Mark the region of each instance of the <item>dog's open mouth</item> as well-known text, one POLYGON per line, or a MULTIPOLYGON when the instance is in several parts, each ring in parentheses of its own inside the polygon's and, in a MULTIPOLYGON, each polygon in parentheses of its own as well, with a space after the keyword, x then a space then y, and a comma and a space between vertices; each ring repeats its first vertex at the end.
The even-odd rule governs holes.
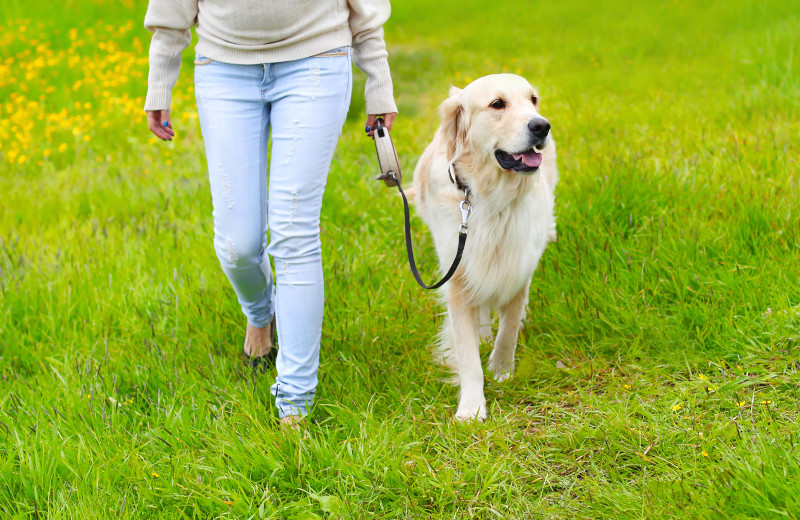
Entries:
POLYGON ((532 172, 538 169, 542 161, 542 154, 535 146, 532 149, 521 153, 508 153, 498 149, 495 152, 495 156, 498 162, 503 169, 519 172, 532 172))

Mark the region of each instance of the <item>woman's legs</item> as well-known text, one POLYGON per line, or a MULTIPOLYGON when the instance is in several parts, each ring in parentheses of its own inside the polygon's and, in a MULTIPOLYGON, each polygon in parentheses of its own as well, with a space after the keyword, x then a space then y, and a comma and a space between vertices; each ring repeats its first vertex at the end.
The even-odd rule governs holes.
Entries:
POLYGON ((212 62, 195 68, 196 89, 201 126, 208 159, 215 225, 215 249, 224 270, 235 290, 249 323, 256 327, 266 327, 277 312, 279 346, 277 364, 278 376, 272 390, 281 417, 306 414, 316 392, 324 300, 319 225, 322 198, 332 157, 349 107, 352 80, 350 55, 331 57, 309 58, 290 62, 248 66, 212 62), (267 220, 270 228, 270 242, 266 251, 274 258, 277 282, 276 299, 268 258, 264 253, 267 220), (271 126, 272 144, 269 178, 269 205, 267 201, 266 171, 267 136, 271 126))
POLYGON ((277 361, 278 378, 272 388, 280 416, 305 415, 313 400, 317 384, 324 299, 324 290, 319 229, 321 205, 329 168, 349 106, 352 80, 350 57, 346 56, 313 58, 274 64, 275 83, 268 95, 271 102, 272 143, 269 182, 269 205, 270 241, 267 251, 274 258, 277 289, 277 321, 280 346, 277 361))
POLYGON ((267 196, 266 171, 267 138, 269 130, 269 107, 261 97, 262 69, 261 65, 247 66, 213 62, 195 67, 196 92, 199 116, 208 162, 214 221, 214 246, 221 265, 233 287, 249 324, 259 328, 268 326, 274 314, 274 289, 269 261, 265 253, 267 224, 266 216, 267 196))

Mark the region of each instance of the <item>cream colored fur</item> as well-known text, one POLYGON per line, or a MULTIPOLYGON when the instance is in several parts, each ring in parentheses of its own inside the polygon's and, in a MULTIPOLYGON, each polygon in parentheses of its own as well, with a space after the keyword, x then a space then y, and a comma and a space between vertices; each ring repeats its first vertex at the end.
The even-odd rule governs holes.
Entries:
POLYGON ((518 153, 528 148, 531 137, 527 122, 541 117, 531 98, 539 95, 525 79, 510 73, 481 77, 461 90, 454 87, 440 108, 441 124, 416 166, 413 182, 413 200, 418 214, 430 228, 436 247, 442 274, 447 269, 455 256, 461 216, 459 205, 464 196, 448 178, 448 164, 453 158, 456 174, 470 188, 473 210, 468 221, 468 237, 462 261, 453 278, 441 289, 447 306, 447 316, 439 336, 439 354, 444 362, 456 372, 461 389, 456 418, 462 420, 483 420, 486 416, 486 404, 483 391, 483 374, 479 353, 480 337, 491 337, 490 308, 499 314, 498 332, 489 361, 489 368, 499 382, 512 376, 519 328, 527 306, 528 292, 533 273, 548 242, 555 240, 554 191, 558 178, 555 143, 549 134, 542 149, 542 163, 534 173, 521 173, 503 169, 495 157, 495 149, 518 153), (499 110, 490 105, 497 99, 504 99, 505 107, 499 110))

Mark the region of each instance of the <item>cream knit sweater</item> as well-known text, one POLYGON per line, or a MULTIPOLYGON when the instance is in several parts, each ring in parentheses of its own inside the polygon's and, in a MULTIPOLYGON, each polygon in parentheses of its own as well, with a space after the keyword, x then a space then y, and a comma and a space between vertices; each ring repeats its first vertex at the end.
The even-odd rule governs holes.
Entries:
POLYGON ((304 58, 347 45, 352 45, 354 63, 367 74, 365 93, 367 114, 383 114, 398 111, 395 104, 382 27, 390 15, 390 0, 150 0, 144 26, 153 33, 149 54, 150 66, 145 110, 169 110, 171 102, 171 93, 179 74, 182 52, 191 42, 191 27, 196 26, 198 42, 195 48, 200 55, 219 61, 238 64, 255 64, 288 61, 304 58))

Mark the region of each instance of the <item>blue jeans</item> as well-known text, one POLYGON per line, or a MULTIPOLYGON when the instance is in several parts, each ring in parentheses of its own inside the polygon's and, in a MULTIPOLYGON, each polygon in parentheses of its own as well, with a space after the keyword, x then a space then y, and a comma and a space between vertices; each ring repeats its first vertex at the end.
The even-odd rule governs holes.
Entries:
POLYGON ((332 157, 345 120, 350 101, 352 80, 350 48, 341 48, 319 56, 288 62, 242 65, 219 62, 197 55, 195 63, 195 83, 199 118, 207 156, 213 207, 215 251, 251 326, 266 327, 275 315, 278 336, 277 379, 272 387, 280 417, 307 414, 317 387, 324 295, 319 223, 323 194, 332 157), (267 154, 269 137, 272 142, 267 180, 267 154), (275 283, 270 265, 270 255, 275 261, 275 283))

